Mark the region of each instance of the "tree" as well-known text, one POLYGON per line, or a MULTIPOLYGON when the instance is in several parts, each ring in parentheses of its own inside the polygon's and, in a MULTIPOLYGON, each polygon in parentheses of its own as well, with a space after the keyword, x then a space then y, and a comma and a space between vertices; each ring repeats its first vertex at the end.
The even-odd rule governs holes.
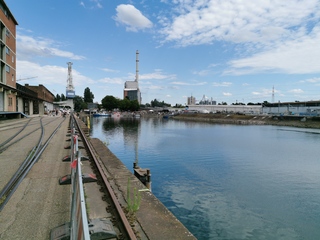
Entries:
POLYGON ((174 107, 175 108, 183 108, 186 107, 181 104, 176 103, 174 107))
POLYGON ((156 99, 155 99, 151 101, 151 106, 154 107, 169 107, 172 105, 164 102, 165 101, 160 102, 156 99))
POLYGON ((271 104, 267 101, 263 101, 262 106, 264 107, 269 105, 271 104))
POLYGON ((261 105, 261 103, 257 102, 259 103, 254 103, 250 102, 246 104, 249 105, 261 105))
POLYGON ((227 103, 222 101, 221 103, 218 103, 218 105, 227 105, 227 103))
POLYGON ((109 111, 111 111, 116 108, 118 108, 119 104, 119 101, 121 101, 113 96, 108 95, 104 97, 101 102, 103 107, 104 108, 109 111))
POLYGON ((93 103, 94 96, 92 92, 90 90, 88 86, 86 89, 85 87, 84 94, 84 102, 89 103, 93 103))
POLYGON ((66 99, 65 95, 63 94, 61 94, 61 101, 65 101, 66 99))
POLYGON ((130 101, 130 110, 133 111, 138 111, 140 108, 139 102, 137 100, 134 100, 130 101))
POLYGON ((87 108, 87 104, 84 102, 83 98, 79 96, 75 96, 73 99, 74 107, 74 111, 79 112, 82 110, 87 108))
POLYGON ((60 102, 61 98, 62 97, 58 94, 56 94, 54 101, 56 102, 60 102))
POLYGON ((124 99, 119 101, 119 106, 118 106, 120 110, 125 111, 130 109, 130 100, 126 98, 124 99))

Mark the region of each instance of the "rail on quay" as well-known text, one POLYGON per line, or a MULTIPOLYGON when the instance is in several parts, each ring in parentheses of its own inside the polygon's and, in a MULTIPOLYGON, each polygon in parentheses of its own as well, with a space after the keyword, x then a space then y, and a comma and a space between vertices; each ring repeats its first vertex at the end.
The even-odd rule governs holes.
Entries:
POLYGON ((82 174, 81 165, 82 154, 79 148, 79 142, 74 125, 74 120, 72 116, 71 121, 71 131, 72 133, 70 139, 71 144, 70 146, 71 152, 70 157, 71 165, 70 163, 71 170, 71 174, 63 177, 59 181, 60 185, 71 183, 71 191, 72 195, 71 200, 71 214, 70 221, 56 227, 50 231, 50 240, 71 239, 81 239, 85 240, 96 239, 106 239, 111 237, 116 238, 116 233, 113 228, 112 224, 109 220, 103 219, 93 219, 89 221, 88 220, 85 199, 84 189, 83 185, 84 181, 84 174, 82 174))

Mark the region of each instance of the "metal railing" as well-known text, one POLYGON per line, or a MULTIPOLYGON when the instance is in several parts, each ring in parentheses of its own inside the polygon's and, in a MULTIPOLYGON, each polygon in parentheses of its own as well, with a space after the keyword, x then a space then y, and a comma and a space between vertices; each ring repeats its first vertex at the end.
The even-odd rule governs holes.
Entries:
POLYGON ((70 221, 55 228, 51 230, 50 237, 51 240, 56 240, 64 238, 84 240, 90 240, 90 235, 89 233, 88 220, 86 211, 85 198, 82 178, 81 161, 81 153, 79 150, 78 137, 75 130, 73 117, 71 119, 71 153, 70 157, 71 163, 71 175, 64 176, 59 181, 61 185, 70 183, 71 179, 71 214, 70 221))

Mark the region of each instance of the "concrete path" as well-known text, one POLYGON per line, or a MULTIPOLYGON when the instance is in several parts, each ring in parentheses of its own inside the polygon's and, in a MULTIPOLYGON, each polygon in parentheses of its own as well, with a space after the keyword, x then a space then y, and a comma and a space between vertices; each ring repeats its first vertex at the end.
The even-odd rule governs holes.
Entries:
MULTIPOLYGON (((50 239, 50 230, 60 225, 70 221, 70 185, 59 185, 59 178, 70 173, 70 163, 62 162, 63 157, 70 154, 70 150, 63 148, 69 144, 65 141, 70 119, 66 119, 63 123, 42 155, 40 159, 34 166, 15 192, 8 203, 0 213, 0 239, 3 240, 40 240, 50 239)), ((16 149, 10 149, 10 154, 11 158, 15 158, 15 154, 20 152, 16 149)), ((0 165, 2 158, 0 153, 0 165)), ((5 153, 8 155, 9 148, 5 153)))

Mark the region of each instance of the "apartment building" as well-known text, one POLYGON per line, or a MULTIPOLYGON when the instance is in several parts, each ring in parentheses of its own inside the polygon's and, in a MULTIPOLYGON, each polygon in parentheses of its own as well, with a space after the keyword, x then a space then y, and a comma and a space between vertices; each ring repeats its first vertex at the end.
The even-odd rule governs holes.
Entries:
POLYGON ((0 0, 0 42, 1 40, 0 58, 0 111, 7 111, 9 112, 16 111, 16 97, 17 93, 16 86, 16 27, 18 24, 11 12, 4 1, 0 0))

